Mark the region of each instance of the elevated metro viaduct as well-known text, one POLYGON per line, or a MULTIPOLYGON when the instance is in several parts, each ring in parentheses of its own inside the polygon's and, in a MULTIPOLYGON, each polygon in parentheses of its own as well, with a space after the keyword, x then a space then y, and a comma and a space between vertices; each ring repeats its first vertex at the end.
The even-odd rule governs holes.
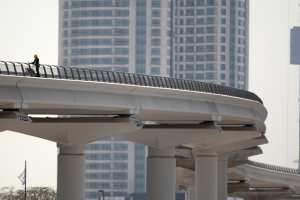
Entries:
POLYGON ((25 63, 7 62, 0 62, 0 131, 9 130, 42 138, 56 142, 59 150, 58 159, 58 176, 57 191, 59 200, 84 200, 84 192, 83 170, 84 163, 83 146, 88 143, 109 136, 150 146, 147 165, 147 191, 149 200, 174 200, 176 187, 176 149, 181 146, 192 148, 195 172, 195 183, 194 194, 196 200, 223 200, 227 198, 227 175, 228 157, 233 154, 253 148, 266 143, 264 122, 267 116, 267 112, 260 98, 253 93, 232 88, 202 82, 136 74, 102 71, 91 69, 69 68, 58 66, 41 65, 40 71, 41 77, 32 77, 27 73, 27 69, 34 67, 25 63), (40 117, 45 115, 53 117, 40 117))
MULTIPOLYGON (((251 200, 255 199, 260 200, 277 200, 300 199, 300 173, 299 169, 295 169, 271 165, 257 162, 249 161, 248 157, 262 153, 261 149, 257 147, 241 150, 234 153, 232 152, 228 157, 228 192, 231 197, 239 197, 245 200, 251 200)), ((181 146, 176 148, 177 168, 177 183, 178 187, 185 190, 188 194, 191 200, 195 199, 193 194, 195 178, 195 168, 194 159, 192 153, 193 149, 188 147, 181 146)))

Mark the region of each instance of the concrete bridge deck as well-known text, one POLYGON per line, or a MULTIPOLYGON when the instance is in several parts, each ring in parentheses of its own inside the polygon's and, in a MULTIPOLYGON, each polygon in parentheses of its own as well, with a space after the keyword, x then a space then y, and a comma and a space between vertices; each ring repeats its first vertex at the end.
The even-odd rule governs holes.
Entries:
POLYGON ((175 192, 176 176, 176 149, 181 146, 192 148, 194 162, 190 164, 195 168, 195 194, 197 199, 214 200, 224 200, 227 195, 227 172, 228 156, 233 159, 261 153, 259 149, 252 149, 266 143, 264 122, 267 116, 267 112, 260 98, 250 92, 213 84, 195 81, 117 72, 109 72, 93 69, 85 69, 57 66, 41 65, 40 70, 41 77, 31 77, 27 70, 35 67, 26 63, 8 62, 0 62, 0 131, 9 130, 42 138, 57 142, 60 152, 58 159, 58 198, 68 200, 81 200, 83 193, 82 168, 83 158, 83 145, 94 140, 109 136, 144 144, 149 145, 148 166, 148 193, 150 200, 158 199, 173 200, 175 192))

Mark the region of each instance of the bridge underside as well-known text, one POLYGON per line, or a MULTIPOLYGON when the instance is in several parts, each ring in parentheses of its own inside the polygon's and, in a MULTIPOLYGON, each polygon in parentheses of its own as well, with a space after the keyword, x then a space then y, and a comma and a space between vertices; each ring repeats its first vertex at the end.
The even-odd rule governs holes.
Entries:
POLYGON ((267 143, 265 136, 265 127, 266 111, 261 102, 240 98, 203 92, 108 83, 87 81, 33 78, 6 76, 0 76, 0 131, 9 130, 46 139, 56 142, 59 148, 58 163, 58 200, 83 200, 83 145, 89 142, 109 137, 145 144, 149 146, 147 173, 147 188, 149 200, 174 200, 176 184, 176 164, 191 169, 195 170, 194 176, 195 184, 193 191, 196 200, 224 200, 227 196, 227 168, 244 162, 247 157, 261 153, 258 145, 267 143))

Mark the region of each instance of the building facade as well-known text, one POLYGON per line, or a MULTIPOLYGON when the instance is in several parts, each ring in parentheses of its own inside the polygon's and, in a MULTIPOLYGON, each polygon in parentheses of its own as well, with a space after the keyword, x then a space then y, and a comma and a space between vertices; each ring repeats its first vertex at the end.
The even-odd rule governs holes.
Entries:
MULTIPOLYGON (((139 73, 165 76, 169 76, 170 70, 170 54, 171 50, 170 46, 171 40, 170 38, 171 14, 170 0, 59 0, 59 64, 65 66, 99 68, 105 70, 139 73)), ((91 200, 98 199, 98 195, 99 190, 104 190, 106 199, 124 199, 128 194, 145 192, 145 146, 140 144, 134 144, 130 142, 106 140, 108 141, 98 141, 86 146, 86 199, 91 200)))
MULTIPOLYGON (((211 82, 243 89, 247 89, 248 85, 248 26, 249 4, 248 0, 59 0, 59 64, 65 66, 99 68, 105 70, 139 73, 197 80, 211 82)), ((98 141, 86 146, 86 199, 97 199, 99 190, 104 190, 106 198, 123 198, 128 194, 145 192, 145 146, 128 142, 107 140, 108 141, 98 141)))
POLYGON ((300 27, 298 26, 291 28, 291 33, 290 38, 291 36, 290 43, 290 64, 299 65, 300 65, 300 27))
POLYGON ((145 146, 140 144, 135 144, 130 142, 110 140, 99 141, 86 145, 85 155, 86 153, 86 166, 85 179, 86 187, 85 191, 86 199, 98 199, 100 190, 104 191, 105 199, 123 199, 130 194, 134 192, 145 192, 145 146))
POLYGON ((60 0, 59 63, 67 66, 88 67, 99 67, 105 70, 121 71, 174 77, 212 82, 242 89, 248 89, 249 29, 249 0, 137 0, 92 0, 88 1, 60 0))
MULTIPOLYGON (((296 26, 292 28, 290 34, 290 64, 295 65, 300 65, 300 26, 296 26)), ((298 138, 299 141, 298 146, 298 157, 296 161, 298 164, 298 169, 300 169, 300 128, 300 109, 299 111, 300 105, 300 98, 298 97, 298 121, 298 128, 299 126, 298 133, 299 131, 298 138)), ((298 95, 299 97, 300 91, 300 73, 298 70, 298 95)), ((292 109, 296 109, 294 105, 292 109)), ((293 138, 295 138, 294 136, 293 138)))
POLYGON ((228 86, 244 89, 248 89, 248 44, 249 38, 248 34, 249 18, 249 0, 174 0, 173 5, 173 48, 172 59, 173 75, 178 78, 193 79, 207 82, 211 82, 228 86))
POLYGON ((167 76, 169 76, 170 66, 170 28, 171 24, 170 5, 170 0, 85 0, 80 1, 70 0, 60 0, 59 19, 59 64, 67 66, 88 67, 99 67, 106 70, 110 70, 167 76))

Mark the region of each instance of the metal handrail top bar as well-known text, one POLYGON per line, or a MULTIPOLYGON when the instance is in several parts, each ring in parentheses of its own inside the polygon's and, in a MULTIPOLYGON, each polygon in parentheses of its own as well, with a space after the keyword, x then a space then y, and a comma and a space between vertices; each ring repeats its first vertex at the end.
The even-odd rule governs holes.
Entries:
POLYGON ((259 162, 251 161, 250 160, 248 161, 247 162, 248 165, 264 169, 273 171, 278 172, 289 174, 297 175, 300 176, 300 171, 299 169, 295 169, 286 167, 283 167, 275 165, 268 164, 259 162))
MULTIPOLYGON (((181 79, 165 77, 131 73, 114 71, 107 71, 95 68, 87 67, 88 68, 72 67, 68 67, 52 65, 41 64, 39 69, 40 77, 45 78, 67 79, 87 81, 109 82, 112 83, 127 84, 145 86, 157 87, 162 88, 179 89, 183 90, 192 91, 204 92, 214 94, 223 95, 241 98, 258 102, 263 104, 262 100, 258 96, 251 92, 226 86, 192 80, 181 79)), ((28 63, 4 61, 0 61, 0 74, 10 75, 17 76, 34 76, 35 65, 28 63)))

